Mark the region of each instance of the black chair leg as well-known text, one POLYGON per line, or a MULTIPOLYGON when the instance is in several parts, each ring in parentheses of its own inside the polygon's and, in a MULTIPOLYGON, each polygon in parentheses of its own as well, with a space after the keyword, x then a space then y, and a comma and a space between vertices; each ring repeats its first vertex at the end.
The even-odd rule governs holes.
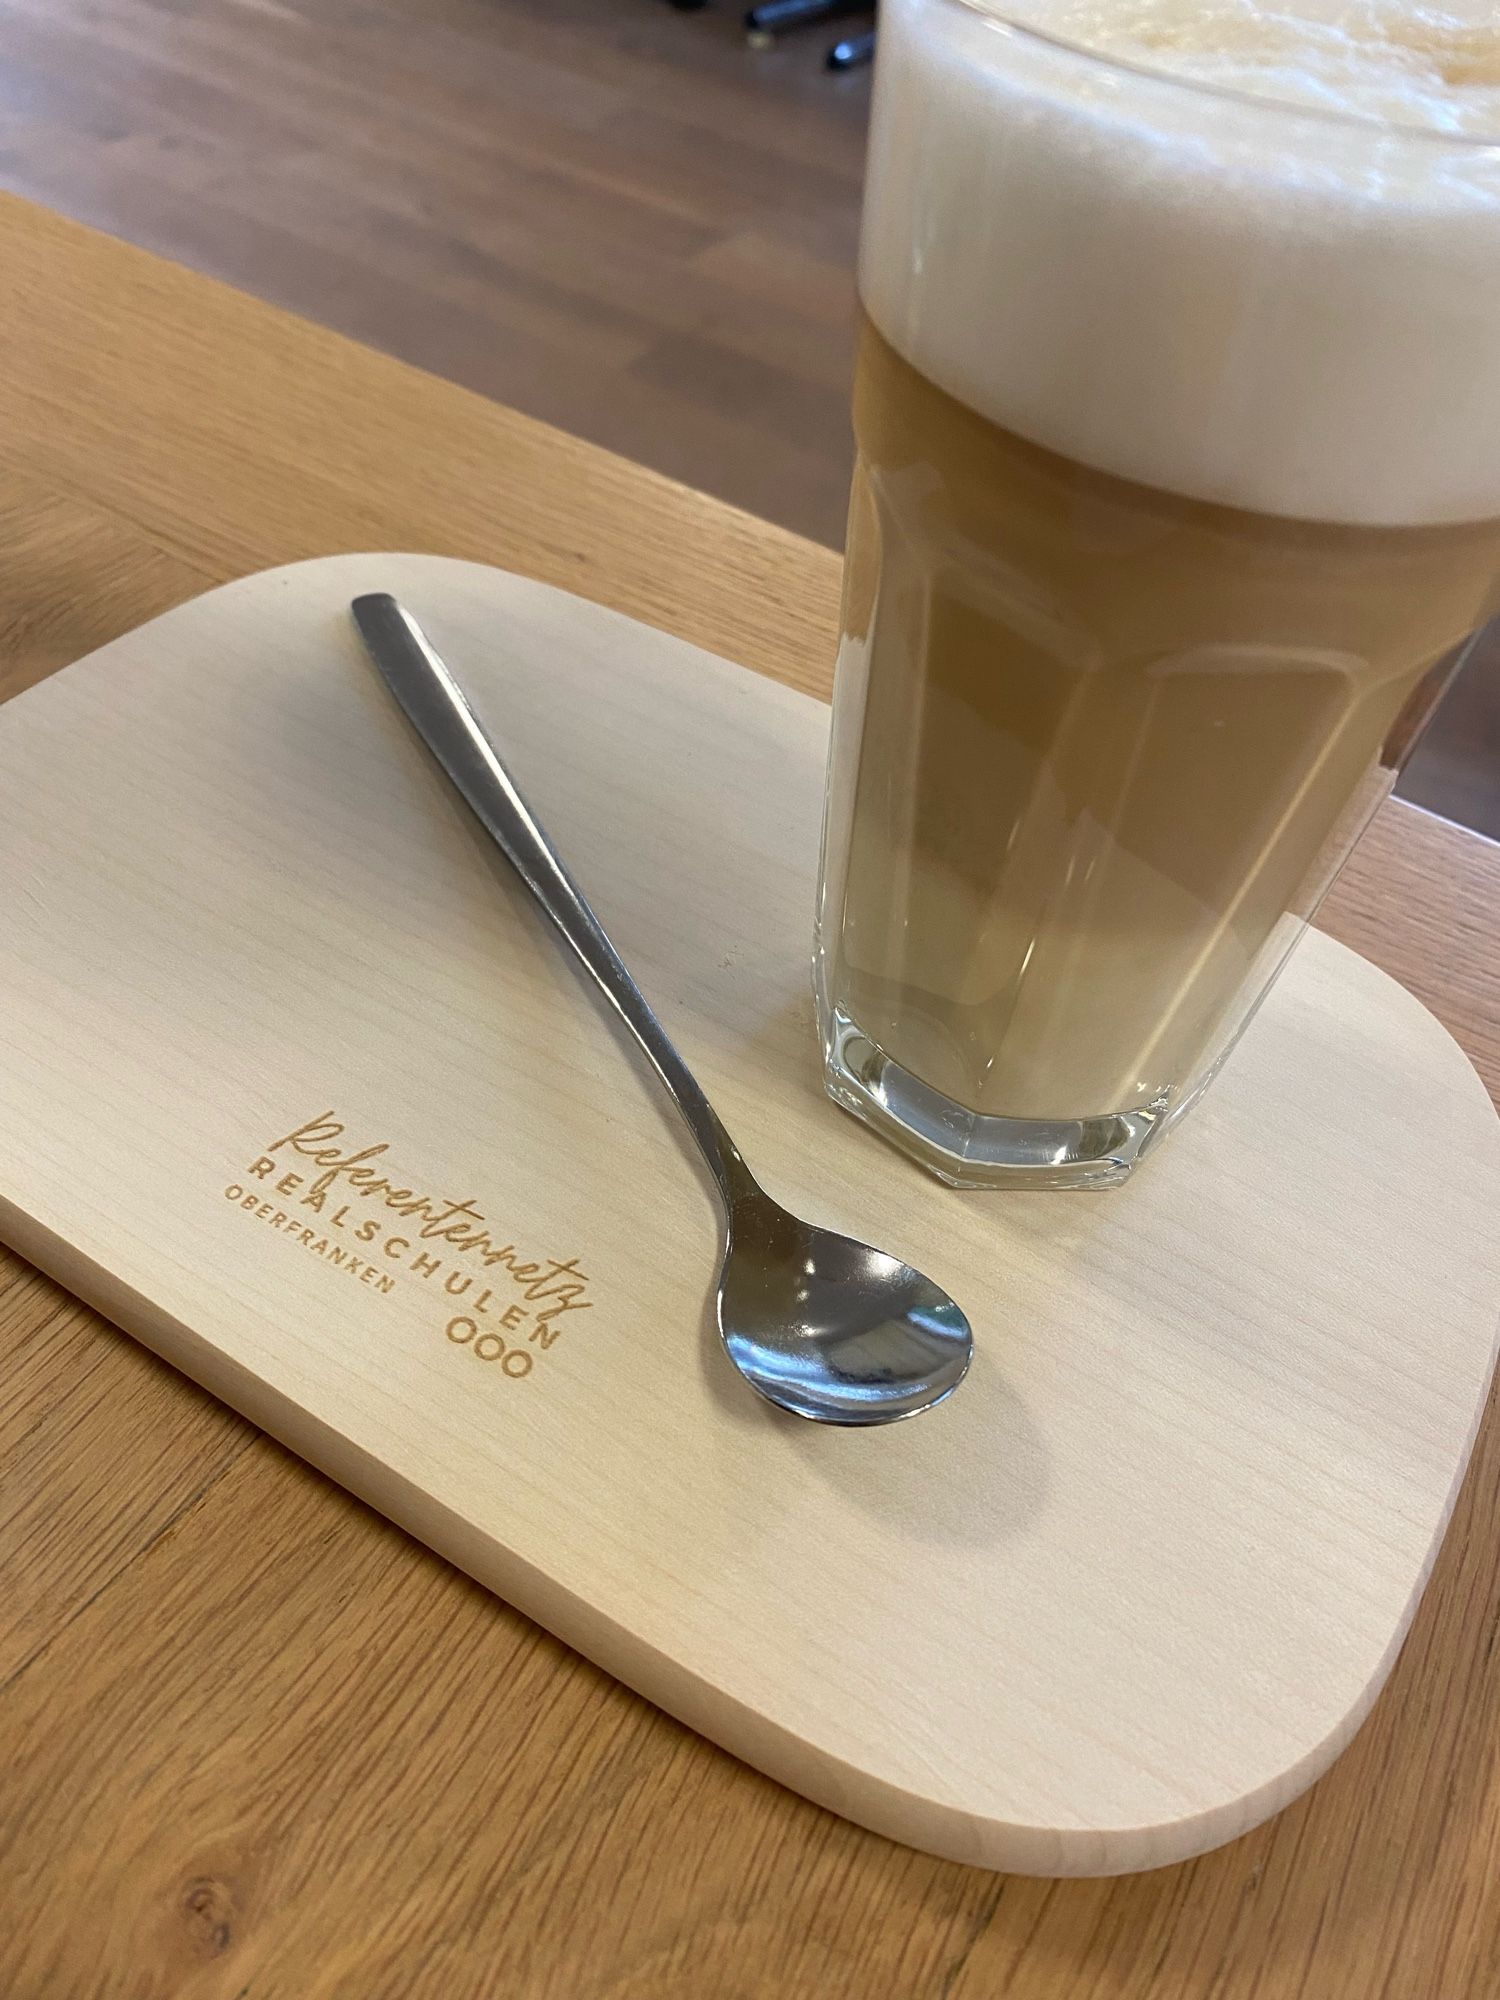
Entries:
MULTIPOLYGON (((873 11, 875 0, 759 0, 744 13, 745 26, 753 45, 766 48, 778 32, 850 14, 873 11)), ((825 66, 838 72, 859 67, 873 59, 877 31, 871 29, 839 39, 829 50, 825 66)), ((680 11, 702 10, 708 0, 669 0, 680 11)))
POLYGON ((753 34, 775 34, 794 27, 835 18, 844 14, 867 11, 871 0, 760 0, 760 4, 751 6, 745 14, 745 27, 753 34))
POLYGON ((830 70, 841 71, 857 68, 871 61, 874 57, 877 31, 873 28, 842 39, 830 48, 825 64, 830 70))

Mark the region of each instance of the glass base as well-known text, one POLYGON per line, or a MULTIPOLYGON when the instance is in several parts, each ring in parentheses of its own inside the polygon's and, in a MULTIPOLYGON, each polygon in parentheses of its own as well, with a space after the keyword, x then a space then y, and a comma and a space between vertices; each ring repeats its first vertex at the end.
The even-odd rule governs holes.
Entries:
POLYGON ((1150 1141, 1167 1125, 1170 1102, 1164 1099, 1139 1109, 1089 1119, 1048 1121, 978 1114, 930 1087, 889 1058, 836 1008, 825 1028, 825 1082, 828 1095, 950 1186, 966 1189, 1089 1189, 1122 1183, 1150 1141))

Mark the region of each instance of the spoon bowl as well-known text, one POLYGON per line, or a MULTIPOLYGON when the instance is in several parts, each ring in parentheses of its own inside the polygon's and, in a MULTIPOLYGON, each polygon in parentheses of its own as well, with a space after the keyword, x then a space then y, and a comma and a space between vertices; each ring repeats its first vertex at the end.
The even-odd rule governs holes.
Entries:
POLYGON ((967 1319, 953 1300, 929 1278, 888 1253, 797 1218, 756 1188, 732 1204, 716 1305, 719 1334, 731 1361, 762 1398, 800 1417, 847 1428, 888 1423, 937 1405, 957 1388, 971 1363, 972 1337, 967 1319))

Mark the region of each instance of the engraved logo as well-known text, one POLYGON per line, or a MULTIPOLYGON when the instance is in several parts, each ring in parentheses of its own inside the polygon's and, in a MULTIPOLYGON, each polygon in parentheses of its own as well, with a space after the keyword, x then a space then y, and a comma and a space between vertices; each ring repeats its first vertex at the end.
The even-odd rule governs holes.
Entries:
POLYGON ((385 1296, 408 1284, 431 1292, 447 1340, 516 1381, 531 1375, 537 1355, 553 1347, 570 1316, 591 1308, 589 1280, 576 1258, 534 1258, 501 1237, 474 1198, 456 1200, 423 1192, 395 1173, 386 1141, 359 1147, 346 1144, 346 1126, 330 1110, 269 1143, 224 1190, 224 1198, 347 1277, 385 1296))

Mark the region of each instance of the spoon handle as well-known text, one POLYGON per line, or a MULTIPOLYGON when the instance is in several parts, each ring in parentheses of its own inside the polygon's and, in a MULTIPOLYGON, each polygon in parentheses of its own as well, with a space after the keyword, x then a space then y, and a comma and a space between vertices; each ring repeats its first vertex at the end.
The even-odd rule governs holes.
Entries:
POLYGON ((447 776, 637 1039, 685 1119, 719 1187, 726 1209, 755 1185, 736 1146, 615 949, 584 896, 526 802, 462 690, 413 617, 388 593, 355 598, 351 610, 370 656, 409 719, 447 776))

